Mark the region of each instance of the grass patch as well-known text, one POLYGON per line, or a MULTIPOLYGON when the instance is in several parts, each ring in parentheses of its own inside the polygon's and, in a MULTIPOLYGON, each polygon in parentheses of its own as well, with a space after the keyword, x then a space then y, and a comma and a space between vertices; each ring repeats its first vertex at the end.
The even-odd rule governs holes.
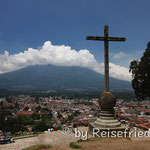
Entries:
POLYGON ((23 133, 16 135, 12 135, 12 138, 20 137, 24 136, 28 136, 37 134, 38 135, 44 133, 42 132, 23 132, 23 133))
POLYGON ((43 148, 48 149, 52 147, 49 145, 45 145, 41 144, 39 145, 35 145, 21 150, 36 150, 40 148, 43 148))
POLYGON ((25 136, 33 135, 33 132, 28 132, 30 133, 26 132, 24 132, 18 135, 12 135, 12 138, 18 137, 25 136))
POLYGON ((87 140, 80 139, 76 142, 85 142, 87 140))
POLYGON ((76 149, 80 149, 82 147, 78 145, 73 142, 71 142, 69 146, 72 148, 76 149))

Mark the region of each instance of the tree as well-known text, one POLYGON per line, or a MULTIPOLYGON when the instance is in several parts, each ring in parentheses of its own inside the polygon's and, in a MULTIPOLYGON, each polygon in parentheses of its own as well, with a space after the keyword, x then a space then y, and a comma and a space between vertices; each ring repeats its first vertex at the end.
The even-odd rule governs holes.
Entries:
POLYGON ((35 109, 36 114, 37 113, 41 110, 41 106, 37 106, 35 109))
POLYGON ((146 112, 145 115, 150 115, 150 112, 146 112))
POLYGON ((59 119, 63 116, 58 112, 57 117, 59 119))
POLYGON ((33 127, 32 131, 43 131, 41 132, 48 130, 48 126, 45 121, 39 121, 39 123, 38 121, 34 127, 33 127))
POLYGON ((24 110, 28 111, 29 109, 29 107, 25 107, 24 110))
POLYGON ((10 97, 6 97, 6 101, 9 103, 12 103, 12 99, 10 97))
POLYGON ((135 94, 138 99, 139 100, 150 99, 150 42, 148 42, 147 47, 143 55, 140 60, 133 60, 130 64, 130 68, 129 72, 133 73, 132 74, 132 86, 135 92, 135 94))
POLYGON ((31 118, 34 120, 39 120, 40 119, 40 115, 36 113, 35 113, 31 115, 31 118))
POLYGON ((11 112, 9 111, 1 111, 0 114, 0 130, 2 130, 4 132, 11 132, 11 134, 15 134, 16 132, 21 131, 23 132, 24 131, 28 129, 25 127, 24 126, 20 120, 21 119, 15 118, 13 118, 11 112))
POLYGON ((33 125, 34 123, 34 121, 29 118, 28 117, 23 115, 24 116, 19 116, 18 118, 20 122, 20 124, 25 125, 23 126, 29 125, 33 125))

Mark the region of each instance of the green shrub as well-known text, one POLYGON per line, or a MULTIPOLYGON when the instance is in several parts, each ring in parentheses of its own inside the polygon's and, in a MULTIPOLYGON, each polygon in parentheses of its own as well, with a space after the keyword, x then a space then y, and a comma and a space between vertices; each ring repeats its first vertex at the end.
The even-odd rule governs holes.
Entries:
POLYGON ((69 146, 72 148, 76 149, 80 149, 82 147, 78 145, 73 142, 71 142, 69 146))
POLYGON ((86 140, 80 139, 76 142, 84 142, 86 140))
POLYGON ((150 112, 146 112, 145 115, 150 115, 150 112))

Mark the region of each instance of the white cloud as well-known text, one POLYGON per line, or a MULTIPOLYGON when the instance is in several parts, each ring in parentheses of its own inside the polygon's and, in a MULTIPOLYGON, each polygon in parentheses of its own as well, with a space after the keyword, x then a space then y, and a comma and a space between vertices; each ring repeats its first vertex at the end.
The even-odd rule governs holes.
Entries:
MULTIPOLYGON (((29 49, 23 52, 21 52, 17 54, 10 55, 6 50, 5 53, 0 55, 0 73, 4 73, 16 70, 32 65, 41 65, 50 64, 60 66, 76 66, 85 67, 93 70, 99 73, 104 73, 104 65, 103 63, 99 64, 95 59, 93 54, 92 54, 86 49, 78 51, 74 50, 71 49, 71 47, 63 45, 52 45, 50 41, 46 41, 43 46, 38 49, 29 48, 29 49)), ((131 76, 129 73, 128 68, 122 67, 121 66, 110 63, 110 76, 118 79, 131 81, 131 76)))
POLYGON ((129 69, 125 67, 120 66, 112 63, 109 64, 110 68, 110 76, 118 79, 129 81, 131 81, 132 75, 131 77, 131 73, 129 73, 129 69))
POLYGON ((118 59, 126 56, 128 55, 122 52, 118 52, 120 53, 116 53, 113 57, 114 59, 118 59))

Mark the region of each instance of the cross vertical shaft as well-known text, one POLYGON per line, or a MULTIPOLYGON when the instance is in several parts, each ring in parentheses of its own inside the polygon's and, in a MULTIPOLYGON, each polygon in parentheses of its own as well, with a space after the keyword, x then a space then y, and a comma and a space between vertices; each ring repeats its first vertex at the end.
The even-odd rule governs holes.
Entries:
POLYGON ((102 131, 97 134, 100 135, 104 130, 106 133, 108 137, 110 133, 109 131, 106 131, 106 129, 111 130, 111 132, 117 132, 117 133, 121 131, 121 132, 125 132, 126 128, 126 127, 121 125, 121 124, 116 118, 114 115, 114 109, 116 102, 116 98, 109 90, 109 41, 124 41, 127 39, 123 37, 109 37, 108 34, 108 25, 105 25, 104 28, 104 36, 87 36, 86 39, 89 40, 104 41, 104 63, 105 87, 105 92, 103 92, 100 96, 98 102, 99 102, 100 110, 101 108, 100 114, 97 120, 93 122, 89 122, 89 133, 90 131, 92 135, 93 133, 93 129, 97 128, 97 130, 102 131))
POLYGON ((86 39, 89 40, 104 41, 104 61, 105 77, 105 92, 109 92, 109 53, 108 51, 109 41, 124 41, 127 39, 123 37, 109 37, 108 34, 108 25, 105 25, 104 28, 104 34, 103 38, 102 36, 87 36, 86 39))
POLYGON ((109 92, 109 61, 108 46, 109 46, 108 43, 108 27, 107 24, 104 28, 104 35, 105 39, 104 44, 104 60, 105 64, 104 62, 105 70, 105 91, 108 92, 109 92))

